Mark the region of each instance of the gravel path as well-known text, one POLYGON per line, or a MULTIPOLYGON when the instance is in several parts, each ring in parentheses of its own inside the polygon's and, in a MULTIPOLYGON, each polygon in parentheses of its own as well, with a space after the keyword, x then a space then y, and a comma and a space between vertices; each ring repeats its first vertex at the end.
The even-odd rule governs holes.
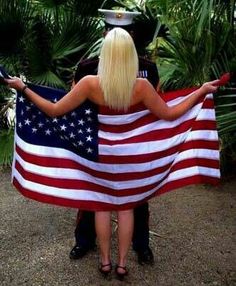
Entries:
MULTIPOLYGON (((0 286, 7 286, 54 286, 79 285, 88 286, 99 285, 103 286, 110 285, 134 285, 181 286, 220 285, 231 286, 236 285, 236 246, 235 242, 236 226, 236 177, 231 178, 217 187, 203 186, 192 186, 160 196, 150 202, 151 215, 150 219, 151 239, 150 244, 155 256, 155 266, 141 266, 137 264, 136 257, 131 249, 130 253, 129 266, 130 273, 125 283, 117 281, 113 275, 108 281, 104 280, 97 271, 98 261, 98 251, 91 252, 81 261, 70 261, 68 254, 74 243, 73 233, 75 225, 76 210, 52 206, 29 200, 20 195, 10 184, 10 171, 0 171, 0 266, 0 286)), ((113 258, 117 254, 115 237, 113 243, 113 258)), ((114 237, 116 236, 114 224, 114 237)))

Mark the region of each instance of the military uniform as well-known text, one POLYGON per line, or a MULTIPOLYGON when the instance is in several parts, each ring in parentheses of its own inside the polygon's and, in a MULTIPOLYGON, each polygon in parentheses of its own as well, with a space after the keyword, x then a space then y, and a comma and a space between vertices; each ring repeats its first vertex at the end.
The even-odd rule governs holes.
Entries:
MULTIPOLYGON (((95 225, 94 212, 88 211, 80 211, 79 209, 77 217, 77 224, 75 232, 76 245, 72 250, 70 257, 75 259, 83 256, 86 252, 94 247, 96 238, 95 225), (76 257, 76 246, 79 248, 81 256, 76 257)), ((151 260, 153 260, 153 256, 149 247, 149 216, 148 203, 145 203, 134 209, 134 223, 133 244, 133 248, 137 253, 142 252, 149 251, 151 256, 151 260)), ((151 82, 155 89, 157 88, 159 82, 159 78, 158 71, 156 65, 152 62, 144 58, 140 57, 139 60, 139 70, 138 77, 147 78, 151 82)), ((78 66, 75 74, 74 81, 76 83, 82 78, 87 75, 96 75, 98 67, 98 58, 83 60, 78 66)), ((139 258, 142 260, 142 257, 139 258)))

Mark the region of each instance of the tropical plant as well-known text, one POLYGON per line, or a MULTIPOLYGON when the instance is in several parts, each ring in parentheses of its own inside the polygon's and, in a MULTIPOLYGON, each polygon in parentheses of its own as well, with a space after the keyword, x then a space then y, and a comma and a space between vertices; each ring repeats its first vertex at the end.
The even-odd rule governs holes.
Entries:
MULTIPOLYGON (((76 65, 77 61, 89 50, 90 46, 101 37, 101 25, 99 20, 87 11, 93 11, 95 6, 93 1, 87 1, 84 5, 88 10, 82 9, 82 3, 79 7, 80 11, 76 10, 78 6, 77 1, 41 0, 35 1, 31 0, 11 1, 7 1, 1 0, 0 17, 0 31, 4 31, 5 41, 0 46, 0 62, 5 65, 12 74, 17 75, 22 74, 29 80, 35 83, 65 88, 69 86, 73 73, 73 69, 76 65)), ((102 1, 96 1, 98 6, 102 1)))
POLYGON ((229 18, 229 11, 234 11, 234 5, 230 6, 230 1, 209 0, 209 1, 198 0, 192 1, 193 0, 182 1, 159 1, 160 15, 160 20, 167 25, 170 32, 168 37, 159 41, 158 63, 162 77, 162 84, 164 89, 168 89, 179 88, 192 85, 198 85, 207 80, 213 78, 217 78, 223 73, 233 69, 236 62, 236 48, 234 39, 235 33, 235 29, 231 18, 229 18))
POLYGON ((236 88, 230 87, 220 91, 220 93, 215 96, 216 115, 217 121, 217 127, 219 134, 220 138, 221 158, 221 169, 223 174, 228 174, 232 173, 236 166, 236 88))
MULTIPOLYGON (((94 43, 98 42, 102 35, 102 25, 98 15, 97 9, 106 2, 108 6, 114 1, 95 0, 91 1, 61 0, 0 0, 0 32, 2 40, 0 42, 0 64, 4 66, 8 72, 12 75, 20 76, 36 84, 41 84, 54 87, 64 88, 69 88, 73 77, 74 70, 79 60, 88 54, 94 43)), ((12 138, 7 135, 13 127, 7 124, 6 107, 14 103, 14 98, 9 90, 0 87, 0 120, 1 118, 0 142, 1 154, 0 163, 10 164, 9 147, 13 145, 5 143, 12 138)))

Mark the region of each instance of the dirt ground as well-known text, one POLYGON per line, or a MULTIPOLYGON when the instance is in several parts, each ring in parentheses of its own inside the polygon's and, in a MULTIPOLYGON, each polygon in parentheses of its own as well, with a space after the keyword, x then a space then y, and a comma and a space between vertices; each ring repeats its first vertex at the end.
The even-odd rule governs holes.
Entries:
MULTIPOLYGON (((130 249, 128 266, 130 273, 125 282, 119 282, 113 275, 108 282, 100 276, 97 269, 99 260, 98 251, 91 252, 82 260, 73 261, 69 260, 69 252, 74 243, 74 237, 73 233, 75 225, 76 210, 42 204, 25 198, 16 191, 10 184, 10 171, 0 171, 0 286, 18 286, 22 285, 33 286, 99 285, 103 286, 110 285, 132 285, 183 286, 220 285, 231 286, 236 285, 236 245, 235 241, 236 227, 236 176, 224 181, 219 187, 201 186, 192 186, 160 196, 150 202, 151 215, 150 220, 150 244, 155 256, 155 266, 142 266, 138 265, 135 253, 130 249)), ((114 264, 116 252, 115 224, 114 222, 113 257, 114 264)))

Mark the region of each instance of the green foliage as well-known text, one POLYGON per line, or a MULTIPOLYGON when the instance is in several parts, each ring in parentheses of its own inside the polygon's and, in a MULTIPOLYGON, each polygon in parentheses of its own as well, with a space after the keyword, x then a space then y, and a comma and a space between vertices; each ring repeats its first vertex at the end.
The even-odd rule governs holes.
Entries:
MULTIPOLYGON (((0 61, 8 70, 12 75, 23 75, 29 80, 34 83, 57 87, 68 88, 71 82, 76 64, 93 44, 101 37, 101 28, 100 20, 94 16, 94 9, 99 8, 91 1, 80 1, 80 11, 78 11, 78 1, 52 1, 40 0, 36 1, 30 0, 13 1, 1 0, 0 13, 0 31, 4 38, 0 45, 0 61)), ((99 6, 101 1, 96 1, 99 6)))
POLYGON ((235 132, 233 133, 228 133, 220 136, 220 147, 221 153, 220 151, 221 156, 220 161, 222 175, 235 175, 236 159, 236 134, 235 132))
POLYGON ((227 137, 227 134, 234 133, 236 129, 236 88, 227 88, 217 93, 214 98, 215 102, 216 108, 217 126, 219 134, 222 137, 226 135, 227 137))
POLYGON ((30 20, 33 16, 34 11, 31 8, 28 2, 23 0, 19 1, 11 0, 13 1, 8 1, 0 0, 0 33, 2 39, 0 43, 0 63, 6 66, 11 75, 12 74, 17 75, 22 68, 22 64, 24 56, 24 42, 28 33, 28 25, 30 20))
POLYGON ((154 40, 155 40, 157 36, 161 36, 165 37, 166 33, 165 27, 159 22, 158 15, 159 7, 157 2, 153 3, 150 1, 139 1, 137 4, 137 1, 133 0, 126 1, 118 0, 117 4, 127 10, 141 12, 141 15, 135 17, 134 33, 135 35, 135 43, 139 54, 143 54, 147 55, 148 49, 147 51, 147 46, 154 40))
POLYGON ((215 94, 214 98, 216 109, 217 128, 220 138, 221 161, 220 159, 222 174, 228 174, 232 173, 232 169, 235 168, 236 160, 236 88, 226 88, 222 90, 215 94))
POLYGON ((5 130, 1 130, 0 135, 0 151, 1 149, 0 156, 0 165, 6 167, 11 165, 13 157, 13 153, 14 131, 11 127, 11 129, 5 130))
POLYGON ((162 78, 163 88, 166 89, 180 88, 192 85, 198 85, 212 78, 217 78, 223 73, 233 69, 233 64, 236 60, 236 48, 234 39, 235 33, 234 27, 230 18, 229 20, 229 8, 234 9, 225 1, 218 1, 214 0, 206 1, 189 1, 163 1, 163 8, 161 5, 160 12, 161 14, 160 19, 168 26, 170 33, 169 37, 160 40, 159 44, 158 61, 160 68, 162 78))

